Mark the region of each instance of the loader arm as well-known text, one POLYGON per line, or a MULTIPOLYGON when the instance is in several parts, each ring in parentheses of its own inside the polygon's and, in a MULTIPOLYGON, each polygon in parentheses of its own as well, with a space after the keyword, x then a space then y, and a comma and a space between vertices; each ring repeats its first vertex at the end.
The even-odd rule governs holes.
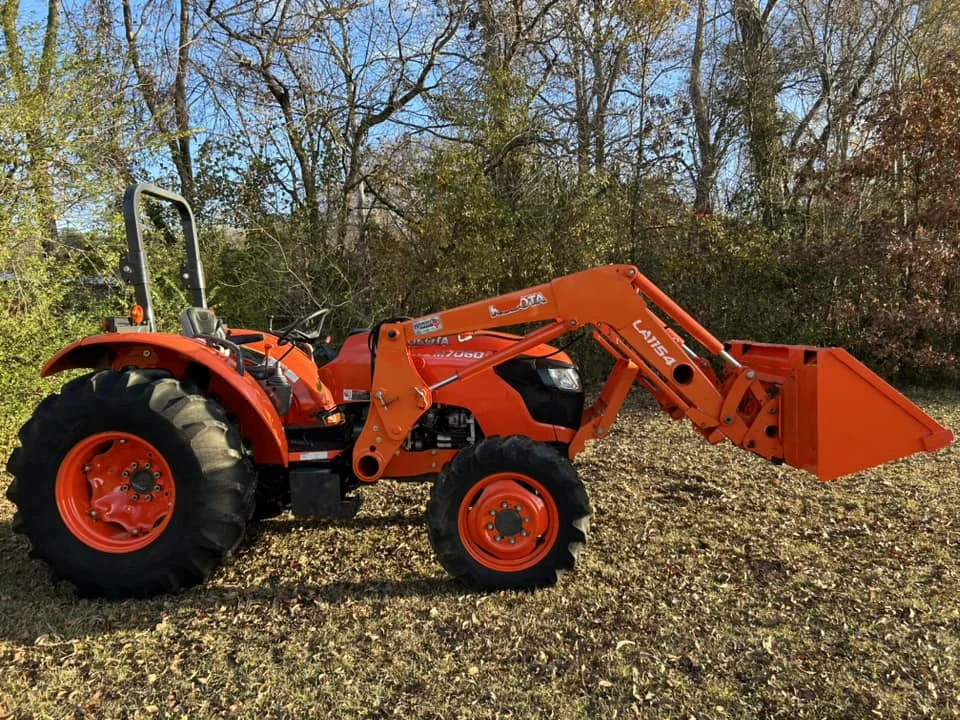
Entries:
POLYGON ((795 464, 827 480, 919 451, 945 447, 954 436, 842 350, 740 343, 723 344, 631 265, 609 265, 558 278, 551 282, 408 321, 381 325, 377 338, 370 411, 354 449, 354 471, 365 483, 378 480, 420 416, 435 402, 441 401, 444 386, 462 381, 565 334, 588 327, 594 339, 615 358, 615 364, 595 403, 587 409, 567 451, 572 460, 588 440, 606 435, 633 384, 643 386, 674 419, 688 418, 696 430, 713 444, 725 439, 771 461, 795 464), (535 322, 543 324, 507 348, 480 359, 452 375, 429 386, 419 374, 407 348, 412 341, 535 322), (869 407, 870 418, 861 418, 859 408, 850 408, 843 398, 845 387, 855 388, 854 403, 869 407), (657 309, 699 345, 695 350, 653 310, 657 309), (705 352, 724 360, 720 376, 700 353, 705 352))

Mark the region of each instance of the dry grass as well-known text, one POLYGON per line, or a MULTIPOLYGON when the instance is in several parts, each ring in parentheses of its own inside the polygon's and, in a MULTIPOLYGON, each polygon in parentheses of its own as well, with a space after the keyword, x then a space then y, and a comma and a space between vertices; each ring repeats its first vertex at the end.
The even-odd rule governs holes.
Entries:
MULTIPOLYGON (((10 503, 0 505, 0 717, 560 717, 950 717, 960 714, 960 450, 954 448, 825 485, 797 471, 774 467, 729 446, 708 448, 688 429, 646 409, 625 412, 609 439, 584 454, 578 464, 595 504, 594 532, 579 569, 553 589, 527 594, 472 594, 446 578, 431 556, 423 524, 427 487, 386 483, 370 489, 359 517, 343 522, 305 522, 287 517, 258 526, 243 550, 203 588, 151 601, 113 603, 75 599, 67 588, 49 586, 43 566, 26 558, 26 542, 10 532, 10 503)), ((922 394, 921 403, 953 428, 960 428, 960 394, 922 394)))

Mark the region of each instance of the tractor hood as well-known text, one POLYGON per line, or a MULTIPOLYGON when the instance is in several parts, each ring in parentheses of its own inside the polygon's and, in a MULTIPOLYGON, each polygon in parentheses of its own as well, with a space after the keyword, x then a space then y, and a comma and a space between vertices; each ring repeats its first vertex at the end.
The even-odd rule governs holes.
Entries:
MULTIPOLYGON (((409 345, 410 355, 417 370, 428 384, 436 383, 477 361, 509 347, 521 338, 512 334, 495 332, 478 332, 468 334, 413 340, 409 345)), ((371 353, 369 347, 369 331, 356 332, 348 337, 336 358, 319 369, 320 380, 331 392, 335 402, 353 402, 369 400, 372 373, 371 368, 371 353)), ((526 355, 536 358, 549 358, 553 363, 573 366, 573 362, 567 354, 549 345, 540 345, 531 349, 526 355)))

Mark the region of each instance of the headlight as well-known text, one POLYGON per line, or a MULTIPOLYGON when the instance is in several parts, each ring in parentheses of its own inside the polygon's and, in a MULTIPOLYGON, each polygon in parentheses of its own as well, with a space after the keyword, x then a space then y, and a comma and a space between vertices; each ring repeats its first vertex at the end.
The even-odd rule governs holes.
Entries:
POLYGON ((538 371, 540 378, 545 385, 566 391, 577 392, 581 391, 581 384, 579 375, 575 367, 552 367, 550 368, 539 368, 538 371))

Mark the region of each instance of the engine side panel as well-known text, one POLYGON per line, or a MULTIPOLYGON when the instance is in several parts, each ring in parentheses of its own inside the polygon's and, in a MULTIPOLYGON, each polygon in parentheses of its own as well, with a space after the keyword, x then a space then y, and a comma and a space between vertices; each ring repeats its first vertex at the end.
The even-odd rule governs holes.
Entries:
MULTIPOLYGON (((569 443, 575 433, 572 429, 534 420, 522 395, 490 369, 467 380, 455 382, 435 391, 432 398, 435 403, 466 408, 471 411, 485 436, 501 434, 524 434, 537 441, 569 443)), ((471 364, 513 344, 519 338, 503 333, 482 332, 466 335, 434 338, 410 343, 409 350, 414 366, 428 384, 437 383, 471 364)), ((341 403, 368 401, 371 385, 371 367, 367 333, 358 333, 349 337, 334 360, 321 367, 318 374, 321 381, 330 391, 334 402, 341 403)), ((562 362, 571 363, 569 356, 547 345, 540 345, 528 353, 533 357, 547 357, 562 362)))

